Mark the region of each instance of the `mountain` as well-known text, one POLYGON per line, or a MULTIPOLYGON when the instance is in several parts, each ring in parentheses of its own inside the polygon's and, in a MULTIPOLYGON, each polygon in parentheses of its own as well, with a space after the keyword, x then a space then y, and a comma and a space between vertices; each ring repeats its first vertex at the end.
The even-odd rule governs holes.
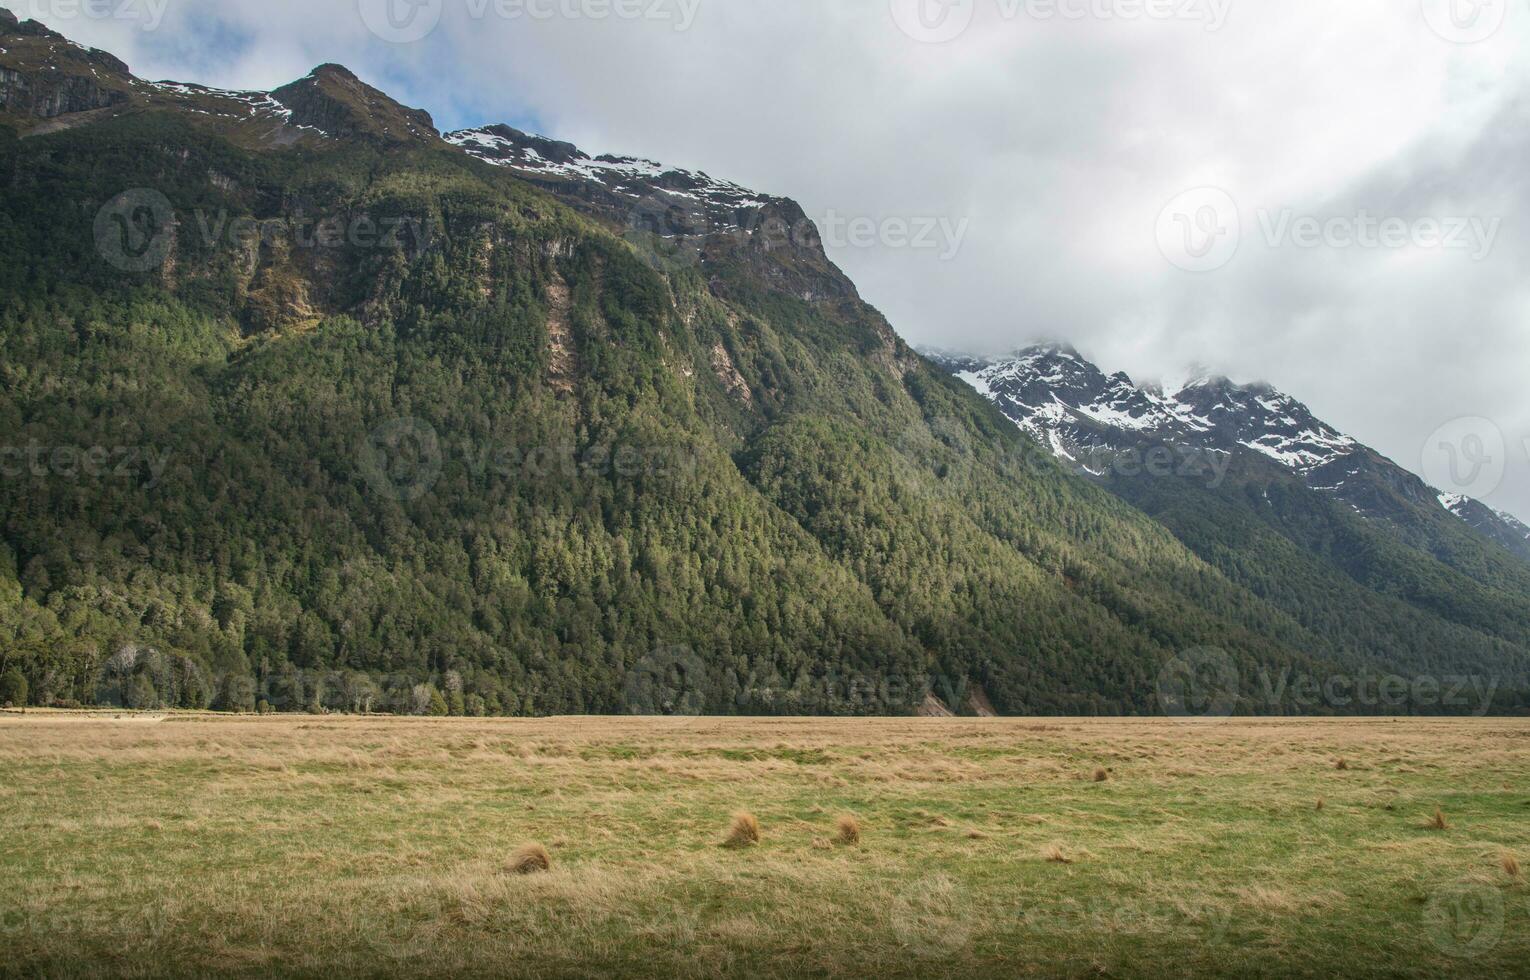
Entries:
POLYGON ((1346 502, 1364 517, 1404 524, 1434 524, 1439 505, 1507 549, 1530 559, 1530 529, 1514 518, 1464 496, 1440 493, 1406 470, 1314 416, 1307 406, 1266 384, 1238 385, 1224 377, 1198 376, 1173 389, 1137 384, 1123 372, 1107 376, 1068 345, 1038 345, 1004 358, 978 358, 935 351, 925 353, 996 403, 1009 417, 1065 461, 1096 477, 1116 452, 1149 443, 1168 444, 1201 454, 1208 461, 1252 452, 1264 455, 1312 488, 1346 502), (1419 508, 1430 519, 1419 522, 1419 508))
POLYGON ((1438 498, 1442 506, 1482 534, 1513 553, 1530 561, 1530 527, 1512 515, 1492 508, 1477 500, 1460 494, 1440 493, 1438 498))
POLYGON ((1304 404, 1266 384, 1238 385, 1223 377, 1201 376, 1171 389, 1139 385, 1123 373, 1108 375, 1069 346, 1039 345, 1007 357, 990 359, 931 353, 944 367, 983 395, 1066 465, 1143 509, 1230 577, 1269 598, 1309 628, 1348 637, 1342 645, 1378 656, 1420 645, 1395 629, 1373 630, 1344 608, 1374 608, 1378 619, 1426 631, 1432 641, 1458 648, 1467 641, 1460 628, 1516 642, 1524 617, 1524 589, 1530 586, 1530 552, 1518 522, 1469 499, 1445 497, 1388 459, 1314 416, 1304 404), (1276 580, 1268 569, 1289 566, 1276 580))
MULTIPOLYGON (((266 94, 136 79, 120 61, 8 16, 0 20, 0 344, 0 427, 11 435, 0 486, 0 671, 22 670, 35 702, 523 714, 603 712, 903 714, 939 708, 1045 714, 1160 713, 1162 680, 1189 652, 1217 648, 1230 711, 1471 710, 1415 691, 1399 705, 1305 700, 1270 677, 1492 676, 1498 709, 1520 705, 1530 677, 1530 626, 1505 610, 1520 584, 1462 596, 1460 623, 1413 610, 1427 625, 1389 649, 1334 638, 1134 505, 1063 468, 990 403, 909 348, 830 260, 799 205, 695 172, 581 150, 499 125, 440 136, 429 118, 332 65, 266 94)), ((1409 634, 1381 604, 1356 613, 1357 630, 1409 634)))

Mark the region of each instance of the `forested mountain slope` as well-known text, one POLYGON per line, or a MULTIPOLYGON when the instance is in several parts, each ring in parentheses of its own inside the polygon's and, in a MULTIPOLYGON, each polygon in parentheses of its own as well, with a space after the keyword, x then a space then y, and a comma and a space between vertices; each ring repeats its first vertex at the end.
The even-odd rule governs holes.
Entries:
POLYGON ((1199 377, 1174 390, 1138 385, 1124 374, 1107 375, 1070 347, 1042 344, 995 360, 933 354, 937 361, 985 395, 1067 466, 1132 503, 1168 527, 1198 555, 1329 641, 1335 657, 1377 657, 1427 674, 1466 661, 1489 673, 1508 647, 1522 648, 1530 634, 1530 571, 1508 522, 1474 501, 1450 500, 1380 454, 1315 417, 1305 405, 1268 385, 1238 385, 1225 378, 1199 377))
POLYGON ((32 701, 512 713, 651 711, 893 713, 916 709, 934 678, 952 702, 976 684, 1003 713, 1157 712, 1159 670, 1187 648, 1220 647, 1236 666, 1241 710, 1291 707, 1261 700, 1261 678, 1286 672, 1491 671, 1513 693, 1524 686, 1526 643, 1505 633, 1428 661, 1350 649, 1175 539, 1160 523, 1060 466, 984 399, 910 350, 829 261, 794 203, 616 157, 538 175, 437 135, 427 114, 399 105, 334 65, 271 93, 234 93, 134 79, 120 63, 31 25, 0 18, 0 346, 0 425, 9 448, 0 496, 0 672, 20 670, 32 701))

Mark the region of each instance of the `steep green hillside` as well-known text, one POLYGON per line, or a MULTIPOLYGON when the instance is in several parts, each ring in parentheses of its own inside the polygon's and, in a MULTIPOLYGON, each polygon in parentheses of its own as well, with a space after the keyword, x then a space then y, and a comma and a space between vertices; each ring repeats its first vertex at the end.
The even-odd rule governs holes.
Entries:
MULTIPOLYGON (((1144 475, 1106 480, 1105 485, 1173 531, 1197 555, 1306 627, 1321 643, 1324 656, 1346 663, 1388 662, 1404 675, 1442 676, 1456 671, 1502 679, 1509 689, 1494 702, 1499 710, 1518 710, 1530 705, 1521 694, 1526 607, 1512 575, 1484 584, 1408 546, 1391 528, 1359 517, 1347 503, 1320 495, 1257 459, 1234 462, 1225 483, 1212 488, 1203 480, 1144 475)), ((1468 538, 1468 528, 1442 522, 1442 537, 1468 538)), ((1468 540, 1461 552, 1481 556, 1490 550, 1468 540)))

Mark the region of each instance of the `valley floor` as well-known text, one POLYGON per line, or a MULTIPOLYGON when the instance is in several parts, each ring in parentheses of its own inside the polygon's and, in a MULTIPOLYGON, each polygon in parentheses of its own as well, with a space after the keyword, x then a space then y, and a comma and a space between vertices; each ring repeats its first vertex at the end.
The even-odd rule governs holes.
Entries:
POLYGON ((1530 722, 1519 720, 1175 721, 560 719, 530 721, 89 716, 0 714, 0 975, 501 975, 545 977, 1050 976, 1524 975, 1530 962, 1530 889, 1509 859, 1530 862, 1530 722), (553 870, 521 877, 505 870, 513 852, 530 841, 547 846, 553 870), (759 818, 761 843, 736 850, 720 846, 737 810, 759 818), (850 813, 861 825, 859 844, 840 842, 835 821, 850 813))

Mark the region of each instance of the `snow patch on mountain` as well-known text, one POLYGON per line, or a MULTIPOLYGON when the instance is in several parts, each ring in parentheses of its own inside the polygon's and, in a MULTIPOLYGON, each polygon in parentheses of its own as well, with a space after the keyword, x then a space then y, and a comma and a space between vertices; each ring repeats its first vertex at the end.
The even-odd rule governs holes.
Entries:
POLYGON ((1465 496, 1465 495, 1443 492, 1438 495, 1439 501, 1445 509, 1459 516, 1459 511, 1472 499, 1465 496))
POLYGON ((1530 560, 1530 526, 1510 514, 1491 507, 1478 500, 1461 494, 1441 492, 1438 496, 1441 506, 1449 512, 1486 535, 1496 540, 1509 550, 1530 560))
POLYGON ((236 103, 246 108, 248 116, 261 112, 267 112, 285 117, 291 117, 291 111, 276 100, 268 92, 226 90, 190 83, 159 81, 149 83, 152 88, 171 95, 220 99, 236 103))
POLYGON ((1530 526, 1520 520, 1516 517, 1509 513, 1504 511, 1495 509, 1494 511, 1501 520, 1524 539, 1530 542, 1530 526))
POLYGON ((502 125, 447 133, 444 140, 493 165, 511 168, 539 176, 595 181, 614 191, 637 199, 655 193, 724 209, 758 207, 769 203, 770 198, 733 183, 713 178, 703 172, 670 167, 642 158, 604 155, 593 158, 571 145, 528 134, 502 125))
POLYGON ((1530 540, 1530 525, 1526 524, 1510 513, 1490 507, 1472 497, 1455 493, 1441 492, 1438 498, 1441 504, 1447 511, 1470 522, 1477 522, 1484 512, 1490 513, 1514 534, 1519 537, 1530 540))
POLYGON ((325 137, 332 137, 317 126, 292 123, 293 111, 268 92, 240 90, 227 90, 191 83, 168 81, 155 81, 146 84, 158 94, 176 100, 180 109, 202 115, 242 120, 273 121, 325 137))
POLYGON ((962 371, 954 376, 967 383, 985 397, 992 398, 993 390, 987 379, 980 372, 962 371))
POLYGON ((1350 453, 1357 444, 1349 437, 1334 437, 1317 430, 1302 430, 1293 436, 1271 433, 1263 435, 1253 440, 1240 440, 1241 445, 1265 454, 1290 469, 1305 474, 1350 453))

